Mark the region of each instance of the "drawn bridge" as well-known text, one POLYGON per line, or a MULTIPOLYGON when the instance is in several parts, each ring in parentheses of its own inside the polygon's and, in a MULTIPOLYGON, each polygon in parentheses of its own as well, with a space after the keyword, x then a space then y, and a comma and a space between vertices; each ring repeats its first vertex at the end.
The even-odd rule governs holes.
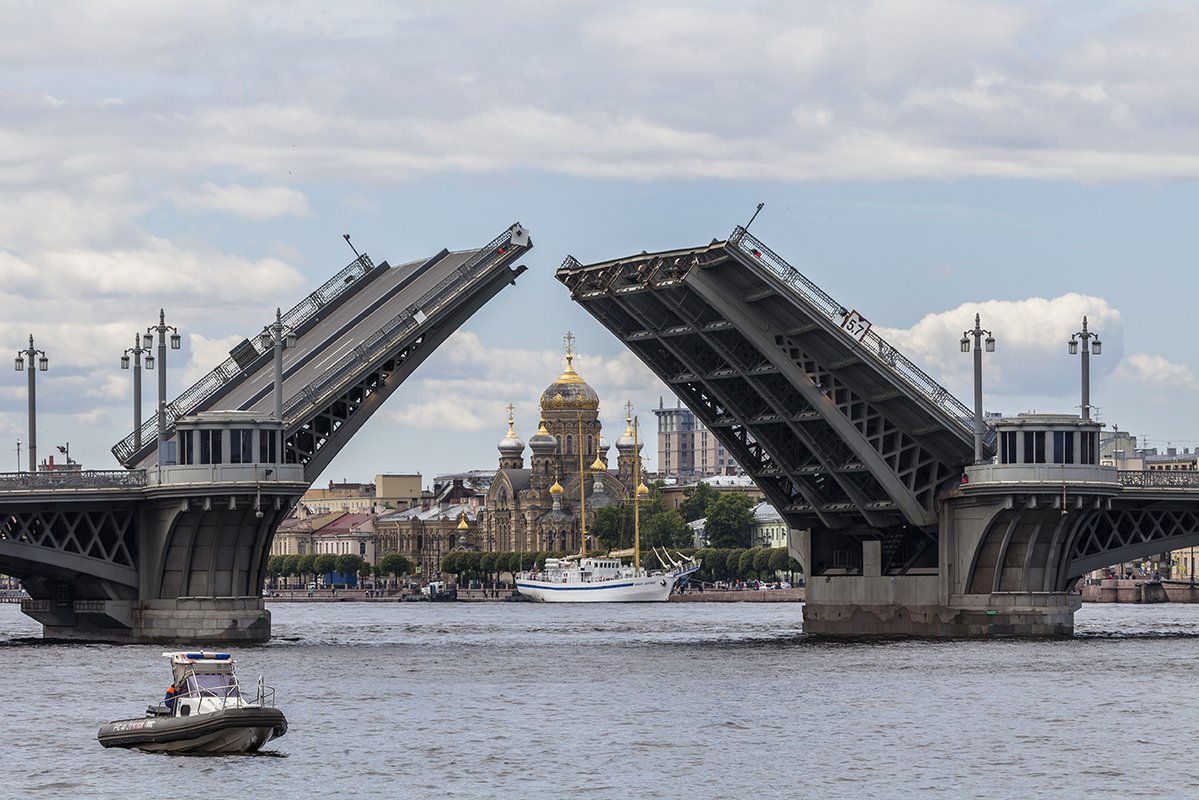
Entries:
POLYGON ((379 407, 452 332, 526 269, 515 264, 533 245, 526 230, 517 223, 483 246, 456 252, 444 250, 429 258, 393 267, 361 255, 280 318, 295 339, 281 354, 283 419, 275 415, 275 357, 273 341, 255 334, 234 347, 228 359, 166 406, 162 467, 159 463, 157 414, 112 449, 127 470, 0 474, 0 573, 18 576, 30 595, 22 609, 43 624, 46 637, 261 641, 270 637, 270 619, 261 596, 273 531, 306 489, 379 407))
POLYGON ((1154 473, 1121 473, 1097 463, 1099 424, 1066 415, 1016 418, 986 433, 982 448, 987 459, 996 453, 997 434, 1013 436, 1010 458, 974 466, 974 413, 874 331, 859 311, 834 299, 740 226, 728 239, 697 247, 641 254, 586 265, 569 257, 556 274, 575 300, 613 333, 671 388, 743 466, 799 537, 798 551, 807 573, 806 631, 832 635, 895 634, 945 635, 1058 634, 1071 633, 1078 601, 1068 591, 1087 570, 1199 542, 1199 484, 1154 473), (1061 463, 1038 463, 1033 441, 1057 441, 1070 443, 1059 452, 1061 463))

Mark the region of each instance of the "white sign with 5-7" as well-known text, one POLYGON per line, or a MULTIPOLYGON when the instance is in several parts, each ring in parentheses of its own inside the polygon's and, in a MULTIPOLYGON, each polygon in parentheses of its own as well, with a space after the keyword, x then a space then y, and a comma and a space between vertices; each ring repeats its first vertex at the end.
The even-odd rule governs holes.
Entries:
POLYGON ((854 310, 845 315, 840 327, 847 331, 851 337, 855 338, 859 343, 863 340, 870 330, 871 326, 870 322, 854 310))

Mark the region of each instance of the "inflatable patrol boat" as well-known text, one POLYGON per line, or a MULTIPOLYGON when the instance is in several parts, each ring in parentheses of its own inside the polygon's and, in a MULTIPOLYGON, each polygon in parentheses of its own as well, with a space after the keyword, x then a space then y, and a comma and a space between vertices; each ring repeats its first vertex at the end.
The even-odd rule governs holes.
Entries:
POLYGON ((162 653, 171 663, 173 682, 164 700, 148 708, 145 717, 113 721, 101 727, 97 738, 104 747, 136 748, 144 751, 201 754, 239 754, 255 752, 268 742, 284 735, 288 728, 283 712, 274 707, 274 690, 259 680, 256 697, 248 701, 244 696, 234 671, 234 661, 229 654, 203 651, 162 653))

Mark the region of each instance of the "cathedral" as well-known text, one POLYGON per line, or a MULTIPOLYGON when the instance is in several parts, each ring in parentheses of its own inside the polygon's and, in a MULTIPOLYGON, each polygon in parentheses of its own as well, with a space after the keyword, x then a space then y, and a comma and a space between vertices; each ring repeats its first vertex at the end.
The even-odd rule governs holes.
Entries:
MULTIPOLYGON (((529 464, 525 466, 526 445, 516 434, 512 405, 508 406, 508 433, 498 442, 499 467, 487 494, 479 537, 482 550, 579 552, 581 544, 580 508, 585 510, 588 525, 601 507, 624 504, 636 482, 634 472, 641 444, 634 445, 631 403, 628 407, 626 430, 616 442, 617 465, 614 471, 607 466, 609 446, 602 436, 598 395, 573 368, 573 335, 566 334, 566 369, 540 396, 540 426, 528 440, 529 464)), ((588 551, 594 548, 595 542, 589 534, 588 551)))

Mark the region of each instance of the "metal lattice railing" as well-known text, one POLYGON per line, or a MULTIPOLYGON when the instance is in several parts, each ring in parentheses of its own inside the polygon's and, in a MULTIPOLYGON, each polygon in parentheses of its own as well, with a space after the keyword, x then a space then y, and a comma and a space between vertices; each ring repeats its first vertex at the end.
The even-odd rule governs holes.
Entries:
POLYGON ((146 486, 146 474, 144 470, 55 470, 57 471, 0 473, 0 492, 11 491, 20 492, 54 490, 139 488, 146 486))
MULTIPOLYGON (((970 436, 974 436, 974 414, 968 407, 871 329, 861 341, 863 351, 870 359, 901 379, 903 383, 931 401, 956 423, 970 436)), ((847 308, 836 301, 754 236, 738 225, 729 239, 729 243, 766 266, 787 284, 809 307, 838 325, 848 312, 847 308)), ((997 434, 989 428, 984 436, 985 443, 993 448, 997 434)))
POLYGON ((1122 470, 1118 472, 1118 482, 1126 487, 1135 488, 1164 488, 1199 489, 1199 472, 1193 471, 1147 470, 1122 470))
MULTIPOLYGON (((346 291, 375 266, 368 256, 362 255, 281 316, 283 323, 295 331, 317 314, 320 310, 346 291)), ((194 410, 218 392, 243 370, 231 356, 186 390, 166 407, 165 414, 167 428, 173 426, 176 420, 194 410)), ((111 450, 122 464, 134 455, 137 432, 129 434, 111 450)), ((144 443, 157 438, 157 415, 155 414, 141 424, 141 438, 144 443)), ((256 357, 267 351, 256 335, 249 338, 256 357)))
POLYGON ((344 387, 351 377, 368 367, 401 339, 416 331, 428 317, 432 317, 464 292, 481 277, 510 257, 510 251, 501 247, 511 239, 514 225, 479 251, 461 266, 369 336, 320 377, 303 387, 284 401, 284 419, 293 420, 303 408, 318 404, 330 394, 344 387))

